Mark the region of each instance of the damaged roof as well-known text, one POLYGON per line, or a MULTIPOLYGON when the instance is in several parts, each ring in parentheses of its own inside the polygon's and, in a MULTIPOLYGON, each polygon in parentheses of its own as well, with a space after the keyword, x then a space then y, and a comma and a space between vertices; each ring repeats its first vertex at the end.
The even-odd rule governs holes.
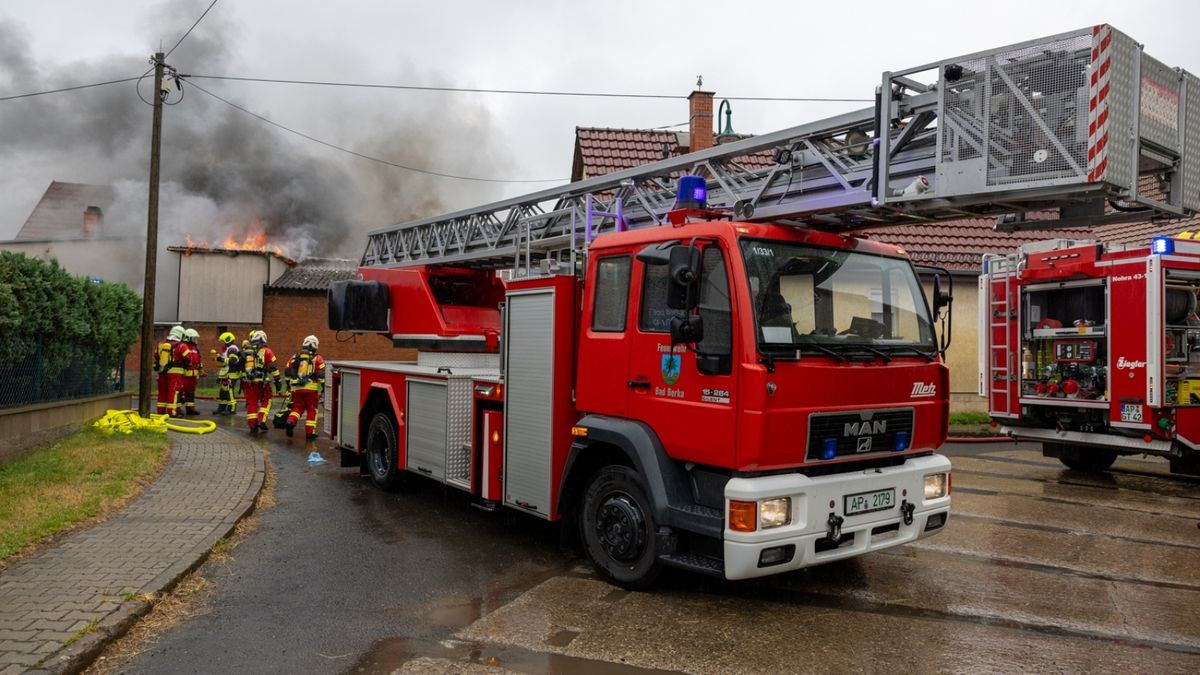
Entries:
POLYGON ((334 258, 308 258, 286 270, 274 283, 269 285, 269 289, 319 291, 326 291, 332 282, 357 278, 359 264, 357 260, 334 258))

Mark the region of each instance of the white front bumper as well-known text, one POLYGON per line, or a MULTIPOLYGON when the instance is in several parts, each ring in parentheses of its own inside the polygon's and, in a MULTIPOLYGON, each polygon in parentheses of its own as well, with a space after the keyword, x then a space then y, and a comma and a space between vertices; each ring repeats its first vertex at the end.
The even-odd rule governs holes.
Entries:
POLYGON ((925 532, 928 518, 936 514, 948 514, 951 495, 927 501, 923 499, 925 475, 951 471, 951 463, 943 456, 935 454, 909 459, 899 466, 815 477, 793 474, 731 479, 725 486, 726 514, 729 500, 757 501, 782 497, 791 497, 792 520, 789 525, 749 533, 724 529, 724 561, 726 578, 733 580, 764 576, 824 563, 906 543, 941 531, 944 527, 925 532), (887 510, 845 517, 844 496, 895 487, 896 505, 887 510), (831 513, 844 517, 841 529, 843 535, 853 535, 853 539, 834 549, 816 552, 816 542, 827 536, 827 521, 831 513), (794 554, 789 562, 759 567, 760 554, 766 548, 795 545, 794 554), (900 505, 906 501, 914 507, 912 525, 904 525, 900 505), (872 529, 898 523, 898 531, 872 535, 872 529))

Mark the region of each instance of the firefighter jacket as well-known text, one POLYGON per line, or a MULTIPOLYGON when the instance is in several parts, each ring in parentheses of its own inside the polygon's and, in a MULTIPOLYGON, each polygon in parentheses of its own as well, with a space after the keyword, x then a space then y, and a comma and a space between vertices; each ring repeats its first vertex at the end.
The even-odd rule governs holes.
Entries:
POLYGON ((325 362, 320 355, 303 350, 292 356, 285 368, 285 374, 292 389, 299 389, 317 391, 323 389, 325 378, 325 362))
POLYGON ((169 338, 164 340, 157 345, 153 366, 154 370, 161 373, 168 372, 173 360, 173 352, 179 341, 169 338))
POLYGON ((263 382, 269 377, 278 382, 281 376, 275 354, 270 348, 265 346, 259 347, 249 346, 244 355, 244 379, 248 382, 263 382))
POLYGON ((196 352, 195 348, 190 344, 186 342, 180 341, 173 346, 172 354, 172 358, 167 372, 171 374, 185 375, 188 370, 192 368, 193 356, 196 352))
POLYGON ((189 343, 191 349, 187 356, 187 363, 184 373, 184 377, 196 378, 203 374, 203 360, 200 352, 196 345, 189 343))
POLYGON ((241 352, 238 346, 234 344, 230 344, 221 352, 217 353, 215 358, 217 362, 221 366, 218 372, 219 377, 225 379, 241 379, 243 375, 243 362, 241 352))

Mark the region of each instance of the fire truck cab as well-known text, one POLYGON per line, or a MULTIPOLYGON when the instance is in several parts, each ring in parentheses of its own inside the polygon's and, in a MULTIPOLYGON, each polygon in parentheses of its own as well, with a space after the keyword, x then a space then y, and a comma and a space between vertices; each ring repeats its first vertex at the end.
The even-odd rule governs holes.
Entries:
POLYGON ((591 243, 585 265, 537 270, 527 276, 450 266, 362 269, 363 282, 349 282, 337 311, 352 312, 360 293, 387 297, 393 341, 420 349, 416 362, 335 362, 332 428, 346 465, 357 466, 383 487, 394 487, 402 471, 418 473, 471 493, 485 506, 507 506, 548 520, 573 519, 588 557, 607 578, 632 587, 645 586, 664 563, 738 580, 791 570, 908 542, 936 533, 946 525, 950 502, 950 462, 934 452, 945 440, 949 391, 930 310, 913 266, 894 246, 796 227, 711 219, 716 213, 675 213, 676 226, 602 234, 591 243))
POLYGON ((1169 458, 1172 472, 1200 474, 1200 323, 1196 311, 1200 279, 1200 241, 1160 236, 1145 246, 1107 246, 1090 241, 1053 240, 1026 246, 1012 255, 986 256, 980 281, 980 394, 987 397, 991 416, 1015 439, 1043 442, 1044 455, 1058 458, 1069 468, 1096 471, 1108 469, 1119 455, 1147 454, 1169 458))

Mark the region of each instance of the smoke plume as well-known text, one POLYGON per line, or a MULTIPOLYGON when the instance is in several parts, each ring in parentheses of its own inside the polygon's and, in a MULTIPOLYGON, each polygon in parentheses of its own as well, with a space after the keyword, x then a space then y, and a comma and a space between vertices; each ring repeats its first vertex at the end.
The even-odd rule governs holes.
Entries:
MULTIPOLYGON (((205 95, 184 80, 182 102, 164 109, 159 246, 183 245, 188 237, 218 245, 226 236, 239 240, 257 228, 291 257, 326 256, 358 257, 365 243, 366 230, 488 201, 497 196, 487 185, 436 178, 356 158, 287 134, 205 95)), ((0 204, 9 218, 24 219, 51 180, 114 185, 118 201, 106 212, 104 226, 109 234, 137 236, 145 230, 151 110, 130 83, 18 100, 0 105, 0 151, 9 170, 0 175, 0 204)), ((450 95, 353 99, 366 105, 349 105, 338 90, 307 88, 303 107, 242 102, 249 89, 199 79, 195 83, 285 125, 323 137, 331 119, 342 120, 330 142, 400 164, 462 174, 499 174, 510 166, 509 158, 491 142, 497 130, 486 109, 450 95), (325 132, 312 131, 316 122, 325 132)), ((43 65, 31 51, 28 30, 12 20, 0 19, 0 91, 21 92, 128 77, 148 70, 147 55, 120 54, 73 64, 43 65)), ((240 37, 227 12, 213 11, 167 61, 181 72, 239 74, 239 66, 231 48, 240 37)), ((195 14, 196 3, 172 0, 146 17, 146 25, 174 25, 195 14)), ((411 69, 390 75, 398 81, 437 80, 436 74, 411 69)), ((149 100, 153 83, 152 74, 139 83, 141 95, 149 100)))

